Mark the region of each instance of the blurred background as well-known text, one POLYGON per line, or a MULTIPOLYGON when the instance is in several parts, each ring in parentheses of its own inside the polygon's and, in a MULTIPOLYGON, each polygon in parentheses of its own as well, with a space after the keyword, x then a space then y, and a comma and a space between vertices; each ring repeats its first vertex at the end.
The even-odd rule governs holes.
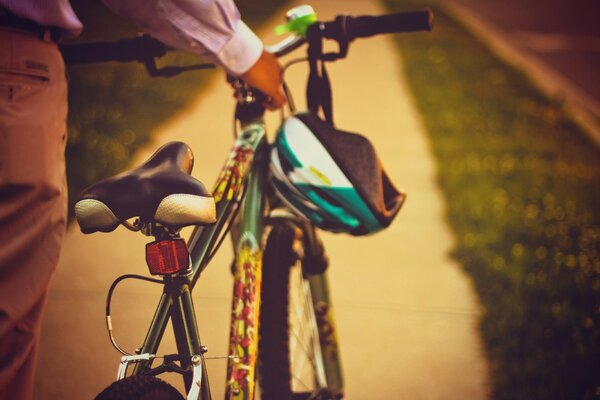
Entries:
MULTIPOLYGON (((436 17, 434 31, 355 43, 347 60, 331 67, 335 115, 340 128, 366 134, 374 143, 392 179, 409 192, 409 199, 395 224, 385 233, 360 240, 326 235, 333 262, 331 273, 349 399, 394 398, 427 399, 591 399, 600 397, 600 160, 597 105, 600 88, 600 6, 595 0, 506 2, 457 0, 442 2, 387 0, 382 3, 363 0, 325 1, 313 1, 317 15, 375 13, 432 7, 436 17)), ((69 140, 67 154, 71 205, 83 187, 136 164, 167 140, 195 141, 196 173, 206 183, 212 182, 223 162, 231 136, 232 101, 221 72, 192 72, 171 79, 149 78, 141 65, 107 64, 69 67, 70 93, 69 140)), ((118 353, 111 351, 102 326, 105 290, 118 273, 143 272, 143 238, 131 239, 129 232, 85 238, 72 223, 53 286, 44 327, 37 388, 40 399, 88 398, 107 384, 116 372, 118 353)), ((206 284, 199 289, 199 316, 215 322, 200 332, 217 355, 225 352, 230 288, 226 270, 230 260, 226 254, 207 270, 206 284)), ((138 29, 108 12, 99 2, 71 0, 86 29, 78 41, 112 40, 135 35, 138 29)), ((125 328, 123 342, 138 347, 157 295, 132 283, 114 308, 123 310, 122 324, 134 317, 135 335, 125 328)), ((263 0, 236 2, 245 20, 257 30, 270 31, 293 2, 263 0)), ((303 102, 304 71, 289 72, 296 85, 297 103, 303 102)), ((160 63, 197 64, 194 57, 174 53, 160 63)), ((225 363, 218 361, 208 367, 218 371, 212 387, 220 387, 225 363)))

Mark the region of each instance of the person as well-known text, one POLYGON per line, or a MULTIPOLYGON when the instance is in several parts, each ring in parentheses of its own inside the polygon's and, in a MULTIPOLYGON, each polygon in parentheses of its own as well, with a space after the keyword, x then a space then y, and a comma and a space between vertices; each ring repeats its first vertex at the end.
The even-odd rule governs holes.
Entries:
MULTIPOLYGON (((64 154, 66 142, 67 86, 63 61, 57 43, 62 35, 79 35, 83 27, 67 0, 0 0, 0 327, 0 399, 33 399, 33 386, 41 323, 49 282, 57 263, 66 223, 66 187, 64 154)), ((275 57, 264 51, 262 43, 240 18, 238 11, 232 0, 104 0, 105 4, 119 15, 133 19, 144 31, 173 47, 209 57, 231 75, 238 76, 266 94, 265 106, 271 110, 280 107, 286 102, 281 85, 281 68, 275 57)))

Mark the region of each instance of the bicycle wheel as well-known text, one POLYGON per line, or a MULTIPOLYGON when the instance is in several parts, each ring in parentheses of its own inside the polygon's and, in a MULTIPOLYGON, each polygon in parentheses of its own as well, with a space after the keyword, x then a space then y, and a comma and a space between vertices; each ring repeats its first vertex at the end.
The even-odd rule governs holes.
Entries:
POLYGON ((183 396, 172 386, 166 382, 152 376, 131 376, 113 383, 101 392, 94 400, 183 400, 183 396))
POLYGON ((326 379, 322 360, 317 327, 308 283, 304 280, 297 254, 293 247, 297 245, 295 229, 290 223, 278 223, 273 226, 268 238, 263 258, 262 298, 260 318, 259 361, 259 379, 261 400, 310 399, 328 399, 326 379))

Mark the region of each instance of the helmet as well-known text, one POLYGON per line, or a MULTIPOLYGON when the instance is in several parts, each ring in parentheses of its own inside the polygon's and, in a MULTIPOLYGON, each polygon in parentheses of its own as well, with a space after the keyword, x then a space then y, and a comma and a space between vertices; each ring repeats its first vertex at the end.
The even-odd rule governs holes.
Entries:
POLYGON ((405 200, 405 195, 395 188, 384 171, 371 143, 361 135, 337 130, 312 112, 294 114, 282 123, 272 148, 270 160, 271 180, 278 196, 296 212, 324 230, 361 235, 372 233, 388 227, 405 200))

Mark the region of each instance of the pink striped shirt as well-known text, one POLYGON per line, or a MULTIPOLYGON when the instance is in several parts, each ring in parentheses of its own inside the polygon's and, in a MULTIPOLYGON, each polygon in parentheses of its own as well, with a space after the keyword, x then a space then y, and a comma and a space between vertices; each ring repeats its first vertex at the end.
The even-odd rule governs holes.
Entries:
MULTIPOLYGON (((232 0, 102 0, 106 5, 119 15, 132 19, 142 30, 173 47, 208 57, 234 75, 240 75, 248 70, 258 60, 263 48, 262 42, 247 26, 241 19, 238 11, 232 0)), ((78 35, 84 27, 77 17, 68 0, 0 0, 0 7, 20 17, 34 21, 40 25, 58 27, 73 35, 78 35)))

